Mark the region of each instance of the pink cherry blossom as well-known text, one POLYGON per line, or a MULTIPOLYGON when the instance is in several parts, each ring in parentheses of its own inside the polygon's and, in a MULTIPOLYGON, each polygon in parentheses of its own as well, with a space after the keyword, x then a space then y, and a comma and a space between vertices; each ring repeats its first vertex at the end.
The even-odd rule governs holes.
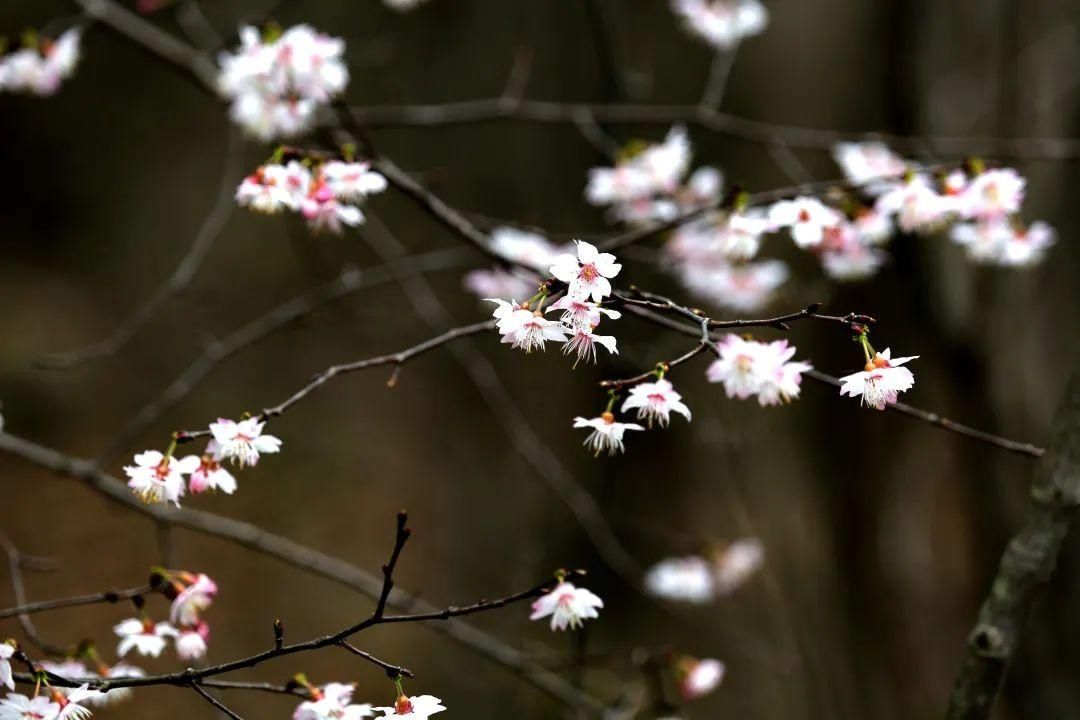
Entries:
POLYGON ((714 586, 718 595, 724 596, 729 595, 743 585, 761 569, 765 560, 765 551, 762 542, 756 538, 744 538, 730 543, 719 552, 714 559, 714 586))
POLYGON ((597 345, 604 347, 610 354, 619 354, 616 345, 616 338, 612 336, 604 336, 596 335, 590 327, 579 325, 570 329, 570 338, 564 343, 563 354, 577 353, 577 360, 575 366, 582 360, 590 361, 595 363, 597 353, 596 349, 597 345))
POLYGON ((759 0, 672 0, 672 8, 683 20, 688 30, 701 37, 718 50, 730 50, 738 45, 744 38, 759 34, 764 30, 768 23, 768 10, 759 0))
POLYGON ((433 715, 446 710, 439 698, 429 695, 413 696, 409 697, 402 695, 397 698, 394 707, 375 707, 374 711, 383 713, 383 717, 393 717, 399 720, 425 720, 433 715))
POLYGON ((369 195, 382 192, 387 188, 387 180, 380 174, 371 170, 368 162, 344 162, 335 160, 324 163, 319 169, 320 176, 337 199, 357 203, 361 202, 369 195))
POLYGON ((198 624, 200 614, 211 605, 218 591, 218 585, 207 575, 200 573, 193 577, 183 572, 180 577, 187 580, 186 586, 178 592, 171 605, 170 612, 170 621, 175 624, 186 626, 198 624))
POLYGON ((660 378, 653 382, 640 383, 630 388, 627 398, 624 402, 621 409, 624 413, 631 409, 638 409, 637 418, 645 421, 650 428, 654 422, 665 428, 669 422, 671 412, 676 412, 684 416, 688 420, 692 419, 690 409, 681 401, 681 395, 674 390, 672 383, 664 378, 660 378))
POLYGON ((33 698, 11 692, 0 703, 0 720, 50 720, 56 717, 60 710, 60 705, 52 700, 49 695, 39 695, 33 698))
POLYGON ((218 451, 216 442, 212 441, 207 448, 207 453, 198 458, 199 466, 189 475, 188 488, 192 494, 198 494, 210 490, 220 490, 228 495, 235 492, 237 485, 235 477, 214 458, 218 451))
POLYGON ((209 625, 204 621, 200 621, 194 625, 181 627, 175 641, 176 650, 178 658, 185 661, 199 659, 205 656, 209 639, 209 625))
POLYGON ((800 197, 793 200, 778 201, 768 209, 768 218, 773 227, 787 227, 797 247, 804 249, 816 247, 822 243, 827 229, 840 223, 844 218, 839 212, 825 205, 819 200, 809 197, 800 197))
POLYGON ((711 658, 698 660, 694 658, 686 657, 681 660, 678 666, 679 684, 679 692, 685 700, 694 700, 709 694, 719 686, 724 678, 726 669, 723 662, 711 658))

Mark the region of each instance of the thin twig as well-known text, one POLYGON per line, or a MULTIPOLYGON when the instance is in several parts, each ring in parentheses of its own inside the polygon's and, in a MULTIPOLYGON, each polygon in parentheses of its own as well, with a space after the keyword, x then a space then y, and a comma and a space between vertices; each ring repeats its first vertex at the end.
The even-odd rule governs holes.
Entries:
POLYGON ((229 131, 219 190, 215 203, 196 234, 190 247, 168 280, 158 285, 158 290, 107 336, 95 342, 69 351, 47 354, 38 359, 35 364, 42 368, 65 370, 73 368, 95 359, 112 355, 124 347, 157 313, 171 298, 179 294, 190 285, 203 261, 224 228, 235 206, 234 194, 243 154, 242 134, 238 127, 232 126, 229 131))
POLYGON ((57 599, 27 603, 4 609, 0 609, 0 619, 21 615, 29 615, 58 609, 105 603, 114 604, 122 600, 129 599, 145 595, 154 590, 149 584, 137 587, 119 590, 110 590, 102 592, 57 599))
POLYGON ((358 649, 347 641, 343 640, 337 644, 347 651, 383 669, 389 678, 394 679, 401 676, 412 678, 416 676, 407 668, 386 662, 365 651, 358 649))
MULTIPOLYGON (((23 580, 22 571, 21 553, 15 544, 4 534, 0 532, 0 546, 7 555, 13 595, 17 606, 24 606, 29 605, 23 580)), ((65 655, 66 648, 48 641, 40 636, 28 612, 17 612, 16 616, 24 633, 30 642, 44 653, 55 656, 65 655)))
MULTIPOLYGON (((8 433, 0 432, 0 450, 63 476, 81 480, 86 486, 114 503, 151 519, 164 519, 174 525, 225 541, 278 560, 316 576, 323 577, 375 599, 381 594, 382 584, 377 578, 357 566, 269 532, 255 525, 199 510, 142 504, 122 482, 96 468, 92 462, 67 455, 8 433)), ((523 653, 476 628, 453 618, 431 626, 471 650, 517 675, 530 684, 571 707, 583 706, 600 713, 606 707, 597 699, 576 689, 555 674, 535 665, 523 653)), ((387 605, 405 613, 430 614, 441 610, 397 588, 391 592, 387 605)))
POLYGON ((193 690, 209 703, 223 713, 234 720, 243 720, 243 718, 225 705, 220 701, 204 690, 200 682, 193 682, 189 684, 193 690))

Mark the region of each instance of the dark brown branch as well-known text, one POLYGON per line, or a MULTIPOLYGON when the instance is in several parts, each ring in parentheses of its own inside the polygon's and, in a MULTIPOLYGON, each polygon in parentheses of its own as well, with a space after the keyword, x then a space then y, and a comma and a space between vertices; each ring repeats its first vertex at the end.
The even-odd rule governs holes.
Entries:
POLYGON ((28 615, 57 609, 105 603, 114 604, 123 600, 145 595, 152 592, 153 588, 147 585, 132 588, 119 590, 111 590, 103 592, 30 603, 4 609, 0 609, 0 619, 21 615, 28 615))
POLYGON ((243 720, 243 718, 203 689, 201 683, 197 682, 193 682, 189 685, 194 691, 209 703, 223 713, 234 720, 243 720))
MULTIPOLYGON (((1037 458, 1043 455, 1044 449, 1031 444, 1020 442, 975 429, 953 421, 938 414, 920 409, 904 403, 889 404, 885 409, 913 417, 935 426, 994 446, 1011 452, 1037 458)), ((628 312, 648 321, 687 335, 697 336, 699 332, 695 329, 674 319, 666 317, 649 309, 635 306, 625 308, 628 312)), ((841 382, 838 378, 816 370, 804 372, 805 376, 822 383, 839 387, 841 382)))
MULTIPOLYGON (((608 389, 619 389, 657 378, 654 369, 628 378, 603 380, 599 382, 600 387, 608 389)), ((700 343, 693 348, 677 358, 658 364, 663 366, 665 371, 677 367, 710 349, 707 343, 700 343)))
POLYGON ((402 676, 412 678, 416 676, 410 670, 404 667, 388 663, 380 659, 365 651, 358 649, 347 641, 343 640, 337 644, 342 648, 352 654, 362 658, 367 661, 383 669, 391 680, 402 676))
MULTIPOLYGON (((279 560, 314 575, 326 578, 375 599, 381 595, 382 584, 378 579, 355 565, 271 533, 255 525, 199 510, 143 504, 133 496, 124 483, 97 469, 92 462, 70 456, 10 434, 0 432, 0 450, 58 474, 79 480, 112 502, 154 520, 162 520, 279 560)), ((519 676, 532 685, 571 707, 584 707, 594 712, 602 711, 605 704, 571 686, 555 674, 535 665, 522 652, 471 626, 452 618, 446 622, 430 626, 473 651, 519 676)), ((406 613, 431 614, 441 610, 399 589, 391 591, 387 606, 406 613)))
POLYGON ((968 638, 968 655, 954 687, 946 717, 950 720, 982 720, 989 717, 1009 665, 1014 657, 1038 590, 1050 577, 1055 567, 1061 546, 1080 503, 1080 368, 1073 373, 1053 422, 1048 450, 1037 466, 1031 488, 1028 514, 1024 525, 1007 546, 975 626, 968 638))
POLYGON ((393 262, 366 268, 346 267, 339 277, 306 291, 218 340, 208 342, 199 356, 164 389, 135 414, 96 459, 103 465, 128 448, 128 444, 168 410, 185 397, 214 369, 228 358, 253 345, 268 335, 313 312, 326 304, 346 297, 358 291, 387 283, 398 277, 457 267, 470 255, 465 248, 452 248, 401 258, 393 262))
POLYGON ((227 221, 236 205, 234 195, 243 155, 242 133, 238 127, 230 126, 224 164, 217 199, 198 231, 190 247, 168 280, 159 285, 158 290, 142 304, 108 336, 95 342, 73 350, 45 355, 35 362, 39 367, 64 370, 73 368, 92 360, 114 354, 125 346, 143 326, 147 324, 168 301, 188 287, 211 248, 223 230, 227 221))
MULTIPOLYGON (((308 383, 279 404, 265 409, 259 414, 259 418, 264 421, 281 415, 294 405, 302 401, 321 386, 335 377, 370 368, 387 365, 401 366, 413 358, 460 338, 492 330, 495 326, 493 321, 489 320, 455 328, 396 353, 379 356, 359 361, 332 366, 317 375, 308 383)), ((209 430, 180 430, 175 435, 178 442, 186 442, 196 439, 209 436, 209 430)))
MULTIPOLYGON (((0 532, 0 546, 7 555, 13 595, 17 605, 22 606, 29 604, 26 597, 26 592, 22 574, 22 553, 6 535, 0 532)), ((21 627, 28 640, 36 647, 44 653, 55 656, 65 655, 66 648, 50 642, 40 636, 28 613, 21 612, 16 614, 21 627)))
POLYGON ((856 132, 809 128, 759 121, 719 111, 705 104, 662 105, 629 103, 566 102, 522 99, 515 103, 506 102, 503 98, 487 98, 447 103, 376 106, 354 106, 350 109, 356 121, 369 128, 437 127, 499 121, 518 121, 549 124, 574 124, 581 116, 590 117, 600 123, 615 123, 666 125, 681 123, 763 145, 772 145, 780 141, 789 148, 801 149, 830 150, 838 143, 879 140, 904 153, 915 152, 928 146, 936 152, 956 156, 986 154, 1001 158, 1067 160, 1080 157, 1080 140, 1074 138, 936 137, 905 136, 886 133, 856 132))

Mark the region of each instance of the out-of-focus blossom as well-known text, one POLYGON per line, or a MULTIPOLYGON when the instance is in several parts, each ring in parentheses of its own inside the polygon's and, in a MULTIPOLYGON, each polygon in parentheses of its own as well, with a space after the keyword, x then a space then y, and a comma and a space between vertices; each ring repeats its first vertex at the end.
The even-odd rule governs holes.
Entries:
POLYGON ((305 24, 290 28, 277 37, 262 37, 257 29, 247 26, 240 29, 240 46, 232 53, 222 52, 219 57, 220 73, 217 86, 222 95, 231 100, 231 118, 261 140, 299 135, 312 127, 317 110, 343 91, 348 81, 348 71, 343 61, 344 41, 317 32, 305 24))
POLYGON ((182 573, 173 581, 179 584, 181 580, 186 581, 186 585, 181 588, 172 602, 170 609, 170 621, 175 624, 186 626, 196 625, 199 621, 199 615, 211 605, 218 591, 218 586, 210 577, 202 573, 192 576, 186 573, 182 573))
POLYGON ((714 581, 717 594, 722 596, 729 595, 747 582, 764 565, 765 553, 763 544, 756 538, 744 538, 733 542, 724 547, 714 558, 714 581))
POLYGON ((725 262, 717 262, 710 265, 688 264, 680 267, 680 278, 688 290, 722 308, 740 312, 754 312, 762 309, 772 301, 778 288, 786 282, 790 274, 785 263, 778 259, 740 264, 729 264, 725 262))
POLYGON ((164 622, 154 623, 147 619, 130 618, 114 626, 114 633, 120 638, 117 649, 117 655, 123 657, 134 648, 142 656, 159 657, 166 645, 167 639, 177 637, 178 631, 170 623, 164 622))
POLYGON ((346 162, 334 160, 322 164, 319 168, 320 176, 335 198, 343 201, 354 202, 361 202, 370 195, 383 192, 387 187, 387 181, 384 176, 370 169, 370 164, 366 162, 346 162))
POLYGON ((1025 228, 1021 225, 1005 219, 969 223, 958 223, 951 229, 951 236, 954 241, 965 248, 969 257, 976 262, 1012 267, 1026 267, 1037 264, 1044 259, 1047 249, 1055 243, 1055 231, 1045 222, 1036 222, 1025 228))
POLYGON ((0 684, 13 691, 15 687, 11 665, 10 661, 14 654, 16 649, 15 643, 11 639, 0 643, 0 684))
POLYGON ((768 209, 768 218, 773 227, 785 227, 789 229, 792 238, 798 247, 805 249, 819 246, 823 241, 827 229, 835 226, 843 221, 843 216, 837 211, 814 198, 808 197, 800 197, 795 199, 776 202, 768 209))
POLYGON ((12 692, 0 701, 0 720, 50 720, 56 717, 60 710, 59 704, 53 701, 49 695, 38 695, 32 698, 24 695, 12 692))
POLYGON ((199 659, 205 656, 209 640, 210 626, 204 621, 200 621, 192 626, 181 627, 175 641, 176 650, 178 658, 185 661, 199 659))
POLYGON ((680 16, 688 29, 719 50, 730 50, 745 38, 759 34, 764 30, 768 23, 768 11, 759 0, 672 0, 672 7, 676 14, 680 16))
POLYGON ((463 278, 463 284, 466 289, 481 298, 496 297, 527 297, 535 292, 538 284, 536 279, 498 268, 491 269, 476 269, 465 274, 463 278))
POLYGON ((858 186, 865 194, 876 195, 889 187, 888 179, 898 179, 907 171, 907 164, 901 157, 890 150, 884 143, 876 141, 839 143, 833 147, 833 157, 850 183, 858 186))
POLYGON ((906 233, 933 231, 957 212, 958 204, 955 196, 939 194, 925 176, 914 175, 904 181, 895 185, 881 194, 875 204, 875 210, 880 213, 895 214, 897 226, 906 233))
POLYGON ((666 558, 650 568, 645 575, 645 586, 649 593, 662 599, 702 604, 712 601, 715 595, 712 565, 702 557, 696 556, 666 558))
POLYGON ((717 345, 719 356, 707 369, 706 376, 710 382, 723 383, 727 396, 743 399, 756 395, 761 406, 775 405, 790 401, 799 396, 802 374, 812 368, 808 363, 790 361, 797 349, 785 340, 763 343, 729 333, 717 345))
POLYGON ((679 691, 682 697, 687 700, 694 700, 702 697, 714 691, 721 683, 724 677, 726 669, 724 663, 713 658, 699 659, 688 657, 683 657, 678 661, 676 668, 679 691))
POLYGON ((1000 220, 1019 211, 1023 201, 1026 181, 1018 172, 1010 168, 985 170, 973 178, 959 193, 957 198, 959 212, 965 219, 992 220, 1000 220))
POLYGON ((25 47, 0 58, 0 90, 44 96, 50 96, 56 93, 64 80, 72 76, 79 60, 80 54, 81 31, 76 28, 65 32, 56 39, 36 38, 33 45, 25 47))

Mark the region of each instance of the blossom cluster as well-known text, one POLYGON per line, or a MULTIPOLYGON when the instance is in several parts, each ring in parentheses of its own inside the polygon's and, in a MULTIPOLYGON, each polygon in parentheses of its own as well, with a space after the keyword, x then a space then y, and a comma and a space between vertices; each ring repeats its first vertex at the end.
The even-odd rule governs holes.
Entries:
POLYGON ((233 53, 223 52, 219 55, 220 74, 218 80, 218 91, 231 102, 230 113, 232 120, 263 141, 300 135, 313 127, 317 111, 345 89, 349 76, 343 57, 345 46, 342 40, 318 32, 308 25, 298 25, 283 31, 272 27, 263 33, 251 26, 242 27, 239 32, 240 46, 233 53))
POLYGON ((695 555, 667 558, 657 563, 648 570, 645 577, 645 587, 650 594, 661 599, 701 604, 712 602, 717 598, 729 595, 747 582, 764 565, 764 548, 760 540, 753 538, 743 538, 710 552, 707 556, 695 555))
POLYGON ((144 613, 139 617, 125 620, 114 626, 114 632, 119 638, 116 654, 123 659, 133 649, 142 656, 159 657, 169 641, 173 642, 179 659, 186 661, 202 658, 206 654, 210 631, 209 625, 201 615, 212 603, 218 591, 216 583, 207 575, 184 572, 166 573, 162 575, 166 593, 173 598, 168 622, 154 622, 144 613))
POLYGON ((12 692, 0 701, 0 720, 84 720, 93 714, 89 707, 102 704, 105 693, 89 689, 86 683, 77 688, 64 691, 53 687, 50 693, 41 694, 40 690, 32 697, 12 692))
POLYGON ((278 453, 282 443, 277 437, 263 433, 265 422, 255 418, 248 418, 239 422, 220 418, 209 426, 210 439, 201 455, 190 455, 180 458, 174 457, 175 441, 166 454, 156 450, 147 450, 134 456, 134 464, 123 468, 129 479, 128 486, 143 502, 157 504, 171 502, 179 508, 179 499, 189 492, 196 495, 212 489, 231 494, 237 489, 236 478, 223 466, 226 461, 239 468, 256 465, 262 454, 278 453))
POLYGON ((243 180, 234 195, 238 204, 261 213, 274 214, 287 210, 300 213, 314 232, 328 231, 339 235, 345 226, 355 227, 365 220, 359 206, 367 196, 384 191, 388 184, 383 176, 371 170, 369 163, 334 160, 318 164, 312 169, 304 162, 292 160, 284 164, 272 162, 261 166, 243 180))
POLYGON ((673 11, 680 17, 688 30, 700 37, 719 50, 732 50, 745 38, 759 34, 767 27, 769 17, 767 9, 759 0, 672 0, 673 11))
POLYGON ((566 253, 555 256, 548 270, 553 277, 567 284, 566 294, 544 310, 543 305, 548 293, 544 288, 530 301, 522 303, 494 298, 487 299, 497 305, 493 313, 502 342, 529 352, 536 349, 544 350, 547 342, 562 342, 564 354, 576 354, 578 360, 596 360, 598 345, 611 353, 618 353, 614 336, 602 336, 594 333, 603 316, 617 320, 622 314, 600 304, 612 291, 610 279, 619 273, 621 266, 610 253, 601 253, 590 243, 577 241, 576 254, 566 253), (545 313, 560 312, 559 320, 547 319, 545 313))
POLYGON ((712 383, 722 383, 728 397, 743 399, 756 396, 760 405, 767 406, 782 404, 799 396, 802 374, 811 369, 810 363, 791 360, 797 350, 785 340, 764 343, 729 333, 716 345, 718 357, 706 370, 707 378, 712 383))
POLYGON ((591 204, 610 206, 614 219, 634 225, 668 221, 693 213, 697 216, 673 229, 663 249, 663 261, 689 291, 724 309, 751 312, 765 307, 791 275, 786 264, 778 259, 756 259, 766 237, 785 232, 797 248, 815 254, 827 276, 842 282, 871 278, 889 259, 884 247, 897 231, 927 233, 950 229, 950 235, 977 262, 1019 267, 1038 263, 1054 240, 1054 231, 1042 221, 1026 226, 1017 215, 1024 196, 1025 180, 1012 168, 984 169, 977 162, 940 176, 929 176, 879 142, 841 143, 834 148, 834 157, 855 189, 831 192, 827 201, 807 195, 781 200, 763 208, 747 207, 745 194, 734 192, 721 204, 721 173, 709 167, 699 169, 684 181, 693 154, 685 129, 677 126, 657 145, 634 144, 613 167, 592 168, 584 195, 591 204))
POLYGON ((490 247, 492 251, 513 264, 513 269, 494 268, 472 270, 464 276, 463 283, 466 289, 481 298, 509 298, 528 297, 536 292, 539 280, 538 275, 546 272, 560 254, 571 252, 572 246, 558 247, 541 235, 510 227, 497 227, 490 232, 490 247), (532 268, 533 273, 523 268, 532 268))
POLYGON ((80 51, 81 31, 77 28, 66 31, 54 40, 28 34, 23 47, 0 57, 0 90, 42 96, 51 96, 59 90, 62 81, 71 77, 79 61, 80 51))

